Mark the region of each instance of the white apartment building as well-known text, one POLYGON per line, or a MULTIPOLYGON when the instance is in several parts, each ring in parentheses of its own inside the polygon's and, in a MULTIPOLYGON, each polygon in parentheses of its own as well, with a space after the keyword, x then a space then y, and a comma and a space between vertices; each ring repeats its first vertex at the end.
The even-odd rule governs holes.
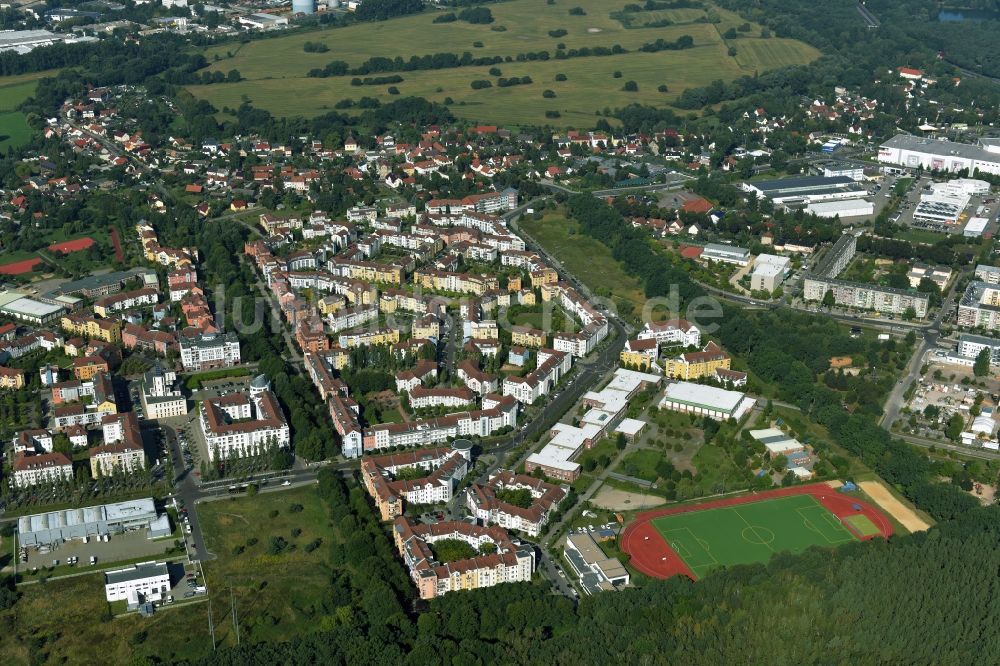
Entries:
POLYGON ((229 458, 260 454, 272 445, 285 448, 290 444, 289 428, 275 396, 269 389, 254 392, 251 387, 251 395, 236 393, 203 401, 199 417, 201 429, 207 446, 210 461, 229 458))
POLYGON ((35 455, 28 455, 22 454, 15 457, 12 467, 13 471, 13 486, 23 488, 45 483, 53 483, 73 478, 72 463, 68 457, 61 453, 54 453, 35 455))
POLYGON ((656 323, 647 322, 636 338, 641 339, 654 339, 662 346, 700 346, 700 330, 693 324, 683 319, 674 319, 656 323))
POLYGON ((236 335, 232 333, 212 333, 189 337, 181 336, 179 342, 182 365, 186 371, 196 371, 231 366, 239 364, 241 360, 239 341, 236 335))

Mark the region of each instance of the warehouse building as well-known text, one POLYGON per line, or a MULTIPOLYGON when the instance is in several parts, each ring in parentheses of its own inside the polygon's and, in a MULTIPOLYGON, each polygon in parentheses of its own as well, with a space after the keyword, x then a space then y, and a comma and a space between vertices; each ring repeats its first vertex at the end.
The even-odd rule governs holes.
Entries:
POLYGON ((900 134, 881 145, 879 150, 878 161, 882 163, 894 164, 909 168, 954 172, 960 172, 966 170, 971 174, 978 170, 985 173, 1000 175, 1000 155, 982 147, 936 139, 924 138, 900 134))
POLYGON ((817 202, 808 204, 804 210, 821 218, 845 218, 869 216, 874 215, 874 203, 863 199, 846 199, 848 200, 817 202))
POLYGON ((171 532, 168 515, 158 514, 152 498, 74 509, 69 509, 25 516, 18 519, 18 542, 24 546, 38 546, 55 544, 74 539, 82 539, 139 530, 148 530, 148 538, 168 536, 171 532))
POLYGON ((866 190, 849 176, 828 177, 824 176, 811 176, 754 182, 745 182, 740 185, 743 190, 760 198, 768 198, 776 204, 793 205, 806 205, 818 202, 860 198, 867 194, 866 190))
POLYGON ((679 381, 668 385, 659 406, 662 409, 711 417, 717 420, 739 419, 749 411, 757 400, 741 392, 716 388, 711 386, 679 381))

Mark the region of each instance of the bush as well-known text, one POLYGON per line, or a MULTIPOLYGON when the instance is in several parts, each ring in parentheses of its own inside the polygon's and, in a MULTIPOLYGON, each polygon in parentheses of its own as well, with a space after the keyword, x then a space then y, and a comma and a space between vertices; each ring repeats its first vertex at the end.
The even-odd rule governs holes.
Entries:
POLYGON ((553 90, 545 89, 542 94, 543 98, 551 99, 556 97, 556 93, 553 90))
POLYGON ((400 93, 399 89, 398 88, 394 86, 390 86, 387 90, 388 94, 391 95, 399 95, 400 93))
POLYGON ((613 78, 622 78, 623 75, 621 71, 616 70, 616 71, 613 72, 613 78))
POLYGON ((290 505, 289 510, 290 513, 297 513, 302 512, 304 508, 303 505, 296 503, 290 505))
POLYGON ((661 93, 667 93, 668 89, 667 85, 663 84, 662 84, 656 89, 661 93))
POLYGON ((559 73, 555 75, 555 81, 560 82, 566 81, 567 79, 567 75, 563 73, 559 73))
POLYGON ((476 90, 483 89, 492 87, 492 82, 488 80, 475 80, 470 83, 471 89, 476 90))
POLYGON ((241 545, 236 545, 232 550, 232 551, 233 556, 237 556, 241 555, 245 550, 245 547, 241 545))
POLYGON ((548 35, 551 37, 556 38, 562 37, 568 34, 568 31, 562 28, 548 31, 548 35))
POLYGON ((556 119, 561 117, 560 111, 550 110, 545 111, 545 118, 556 119))
POLYGON ((329 51, 329 47, 325 43, 306 41, 303 45, 304 52, 309 53, 324 53, 329 51))
POLYGON ((483 42, 479 41, 475 41, 477 42, 473 42, 473 47, 476 48, 483 48, 484 46, 483 42))
POLYGON ((288 543, 282 536, 270 536, 267 552, 271 555, 276 555, 285 551, 288 547, 288 543))
POLYGON ((457 20, 457 16, 453 13, 449 12, 449 13, 442 14, 437 16, 433 19, 433 23, 437 24, 442 23, 448 23, 453 22, 457 20))
POLYGON ((638 91, 638 84, 634 81, 630 80, 625 83, 622 90, 629 92, 634 92, 638 91))
POLYGON ((471 24, 488 24, 493 23, 494 19, 490 9, 485 7, 472 7, 464 9, 458 14, 458 18, 471 24))
POLYGON ((296 538, 300 536, 302 532, 301 528, 296 527, 291 530, 291 534, 292 538, 296 538))
POLYGON ((577 6, 569 10, 569 14, 575 16, 585 16, 586 14, 585 10, 581 7, 577 6))
POLYGON ((489 69, 489 74, 492 76, 496 76, 498 77, 502 75, 502 71, 498 68, 497 67, 493 67, 489 69))
POLYGON ((318 538, 308 544, 304 548, 305 552, 310 553, 319 548, 322 543, 321 539, 318 538))
POLYGON ((271 519, 275 518, 279 515, 279 511, 276 509, 269 511, 269 516, 271 519))
POLYGON ((257 544, 259 540, 255 537, 250 537, 252 538, 247 539, 246 544, 247 547, 251 547, 257 544))

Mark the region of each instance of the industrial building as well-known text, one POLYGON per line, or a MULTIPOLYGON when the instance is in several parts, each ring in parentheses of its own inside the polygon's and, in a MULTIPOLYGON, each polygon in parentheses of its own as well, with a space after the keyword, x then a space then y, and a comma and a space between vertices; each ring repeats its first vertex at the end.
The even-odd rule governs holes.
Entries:
POLYGON ((722 389, 710 386, 681 381, 668 384, 659 406, 662 409, 706 416, 719 420, 726 420, 730 418, 739 419, 751 409, 755 403, 756 399, 741 392, 722 389))
POLYGON ((117 503, 57 511, 20 517, 18 521, 18 541, 23 546, 39 546, 55 544, 74 539, 85 539, 143 529, 148 530, 148 538, 169 536, 171 532, 168 515, 158 514, 152 497, 117 503))
POLYGON ((96 41, 95 37, 79 37, 67 34, 60 34, 45 30, 10 30, 0 32, 0 52, 12 51, 18 54, 25 54, 35 49, 48 46, 62 42, 69 44, 96 41))
POLYGON ((247 29, 266 31, 287 28, 289 24, 288 18, 271 14, 261 13, 256 13, 238 17, 238 23, 243 27, 247 29))
POLYGON ((878 162, 898 165, 909 168, 953 172, 960 172, 966 170, 972 175, 976 170, 1000 176, 1000 155, 983 147, 937 139, 925 138, 900 134, 880 145, 878 162))
POLYGON ((845 218, 869 216, 874 215, 874 203, 863 199, 847 199, 836 201, 826 201, 811 203, 806 206, 805 211, 822 218, 845 218))
POLYGON ((886 314, 903 315, 911 306, 919 319, 926 317, 929 306, 929 295, 910 290, 903 290, 875 285, 827 278, 820 278, 814 275, 807 275, 804 280, 802 297, 807 301, 822 301, 828 291, 832 292, 835 304, 847 307, 876 311, 886 314))
POLYGON ((828 177, 824 176, 811 176, 754 182, 744 182, 739 186, 745 191, 770 200, 776 204, 793 205, 813 204, 817 202, 860 198, 867 194, 866 190, 851 177, 845 176, 828 177))

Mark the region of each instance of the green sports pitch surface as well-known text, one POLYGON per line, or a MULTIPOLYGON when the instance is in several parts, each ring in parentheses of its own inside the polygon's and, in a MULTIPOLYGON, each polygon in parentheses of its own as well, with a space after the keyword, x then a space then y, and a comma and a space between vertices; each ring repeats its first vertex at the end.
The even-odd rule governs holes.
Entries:
POLYGON ((856 536, 844 526, 840 519, 823 506, 812 495, 803 494, 659 517, 652 520, 652 524, 666 542, 681 558, 698 579, 716 567, 769 561, 773 554, 780 552, 798 553, 814 545, 833 546, 856 540, 856 536))

